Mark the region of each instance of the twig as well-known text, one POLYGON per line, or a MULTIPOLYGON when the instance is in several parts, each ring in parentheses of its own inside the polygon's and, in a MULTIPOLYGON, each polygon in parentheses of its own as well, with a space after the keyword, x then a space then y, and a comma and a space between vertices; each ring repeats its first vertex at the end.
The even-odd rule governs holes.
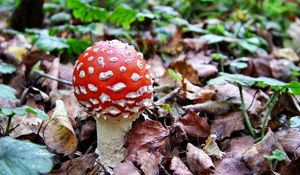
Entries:
POLYGON ((9 115, 8 118, 8 120, 5 133, 3 134, 8 135, 9 135, 9 130, 10 132, 9 128, 10 130, 10 126, 12 119, 13 115, 9 115))
POLYGON ((269 106, 268 110, 263 122, 262 127, 261 134, 261 138, 262 140, 265 134, 265 130, 267 123, 267 122, 270 117, 272 111, 276 103, 277 97, 278 97, 278 93, 276 90, 272 95, 268 104, 270 104, 267 106, 269 106))
POLYGON ((167 100, 171 98, 175 95, 176 95, 176 93, 181 89, 178 87, 176 88, 168 94, 155 102, 153 103, 156 105, 161 105, 162 104, 167 100))
POLYGON ((165 168, 163 165, 159 164, 160 167, 163 172, 167 175, 171 175, 165 168))
POLYGON ((238 85, 239 89, 240 96, 241 102, 241 107, 244 118, 244 120, 246 124, 246 126, 248 130, 249 131, 251 136, 254 138, 256 138, 256 135, 253 128, 247 112, 245 108, 245 104, 243 95, 242 86, 240 85, 238 85))
POLYGON ((41 77, 43 77, 53 80, 57 81, 57 82, 71 86, 72 86, 72 82, 67 80, 60 79, 52 76, 48 74, 43 73, 39 71, 33 71, 36 73, 41 77))

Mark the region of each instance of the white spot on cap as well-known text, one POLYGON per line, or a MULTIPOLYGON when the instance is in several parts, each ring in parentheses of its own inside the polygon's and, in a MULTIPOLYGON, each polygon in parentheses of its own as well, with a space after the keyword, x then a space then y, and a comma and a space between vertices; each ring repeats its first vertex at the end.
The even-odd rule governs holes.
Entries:
POLYGON ((144 86, 140 87, 138 91, 141 95, 148 92, 148 86, 144 86))
POLYGON ((94 111, 98 112, 101 111, 102 107, 100 105, 96 108, 94 108, 94 111))
POLYGON ((88 57, 88 61, 92 61, 94 57, 93 56, 89 56, 91 57, 88 57))
POLYGON ((102 47, 101 52, 105 52, 106 48, 103 48, 102 47))
POLYGON ((143 67, 142 61, 141 60, 137 60, 137 65, 139 69, 142 69, 143 67))
POLYGON ((116 115, 121 113, 121 112, 118 108, 111 106, 107 108, 106 107, 105 112, 111 113, 109 114, 116 115))
POLYGON ((79 73, 79 77, 82 78, 86 77, 85 76, 85 71, 83 70, 82 69, 79 73))
POLYGON ((86 49, 87 51, 91 49, 91 47, 89 47, 86 49))
POLYGON ((119 68, 120 72, 124 72, 128 69, 124 66, 122 66, 119 68))
POLYGON ((105 66, 104 59, 104 58, 100 56, 99 58, 98 56, 98 62, 103 68, 105 66))
POLYGON ((89 108, 93 106, 89 103, 90 102, 85 101, 80 101, 78 102, 84 106, 84 107, 89 108))
POLYGON ((135 73, 133 73, 131 77, 132 80, 136 82, 137 81, 141 78, 139 74, 135 73))
POLYGON ((114 92, 118 92, 124 89, 125 87, 126 89, 126 85, 124 83, 121 82, 117 83, 115 85, 107 87, 110 89, 114 92))
POLYGON ((110 101, 111 101, 110 96, 106 95, 108 94, 102 93, 99 98, 101 99, 99 100, 103 103, 110 101))
POLYGON ((102 71, 99 75, 99 79, 101 80, 105 80, 111 77, 112 75, 113 77, 113 73, 110 69, 109 71, 103 72, 102 71))
POLYGON ((129 114, 130 113, 124 113, 122 114, 123 118, 126 118, 124 119, 128 118, 129 114))
POLYGON ((84 86, 79 86, 80 92, 84 94, 87 94, 87 92, 84 86))
POLYGON ((78 64, 76 68, 77 70, 78 72, 81 67, 82 67, 83 63, 82 62, 78 64))
POLYGON ((147 63, 145 69, 148 70, 152 67, 148 64, 147 63))
POLYGON ((137 54, 138 58, 142 59, 143 57, 143 53, 139 52, 137 54))
POLYGON ((136 102, 133 100, 127 100, 127 103, 130 104, 134 104, 136 102))
POLYGON ((137 103, 137 105, 142 106, 148 107, 152 105, 152 99, 150 98, 146 98, 148 99, 143 99, 143 100, 137 103))
POLYGON ((91 84, 88 84, 88 89, 93 92, 97 92, 98 90, 98 89, 95 85, 91 84))
POLYGON ((117 62, 118 61, 118 57, 112 57, 108 59, 110 60, 108 61, 113 62, 117 62))
POLYGON ((137 92, 131 92, 125 95, 127 96, 124 97, 132 99, 137 98, 141 96, 141 94, 137 92))
POLYGON ((74 87, 74 90, 77 95, 79 95, 80 94, 79 89, 78 87, 74 87))
POLYGON ((94 68, 92 67, 88 67, 88 72, 89 74, 93 74, 94 70, 94 68))
POLYGON ((91 98, 91 99, 88 100, 94 105, 100 104, 98 103, 100 102, 96 99, 91 98))
POLYGON ((152 85, 149 85, 148 88, 148 93, 150 93, 154 91, 154 89, 152 85))
POLYGON ((145 77, 146 79, 151 80, 151 76, 148 74, 146 74, 145 77))
POLYGON ((130 111, 136 113, 141 109, 141 106, 136 106, 132 108, 131 107, 130 111))
POLYGON ((84 57, 86 57, 90 54, 87 52, 85 52, 83 56, 84 57))
POLYGON ((125 58, 125 63, 130 64, 132 61, 132 59, 128 58, 126 60, 125 58))
POLYGON ((98 52, 99 50, 99 48, 97 47, 93 49, 93 52, 98 52))
POLYGON ((111 102, 118 105, 122 107, 125 107, 126 103, 126 100, 123 99, 119 100, 118 100, 111 102))
POLYGON ((112 50, 108 50, 107 53, 108 55, 109 53, 109 55, 113 53, 113 51, 112 50))

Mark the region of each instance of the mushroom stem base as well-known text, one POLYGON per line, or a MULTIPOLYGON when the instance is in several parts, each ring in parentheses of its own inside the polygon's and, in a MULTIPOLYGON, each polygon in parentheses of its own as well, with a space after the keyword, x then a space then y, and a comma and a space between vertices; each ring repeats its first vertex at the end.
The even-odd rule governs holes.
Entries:
POLYGON ((126 119, 117 120, 119 119, 105 119, 101 117, 97 118, 96 117, 97 127, 97 147, 96 152, 99 156, 99 160, 104 167, 110 172, 110 168, 114 168, 117 164, 124 160, 127 154, 127 151, 125 147, 124 149, 125 138, 124 138, 127 132, 131 129, 132 121, 136 119, 138 115, 136 117, 125 120, 126 119))

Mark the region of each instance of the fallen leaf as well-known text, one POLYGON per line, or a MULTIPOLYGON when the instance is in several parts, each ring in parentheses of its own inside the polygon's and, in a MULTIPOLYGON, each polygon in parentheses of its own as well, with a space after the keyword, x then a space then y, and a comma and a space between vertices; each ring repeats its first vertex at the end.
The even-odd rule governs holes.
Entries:
POLYGON ((209 100, 212 100, 215 94, 215 91, 207 89, 202 89, 198 91, 193 93, 187 92, 186 95, 187 99, 191 100, 195 103, 202 103, 209 100))
POLYGON ((275 134, 279 137, 278 138, 280 143, 283 147, 287 154, 292 156, 293 157, 300 157, 300 133, 299 129, 294 128, 294 129, 291 128, 287 130, 283 130, 275 134))
POLYGON ((190 143, 188 143, 187 148, 187 162, 188 166, 193 173, 196 174, 208 174, 212 172, 215 168, 213 163, 211 159, 204 151, 199 148, 196 147, 190 143))
MULTIPOLYGON (((263 156, 266 155, 272 155, 272 151, 276 149, 282 150, 284 152, 282 147, 274 133, 270 130, 269 130, 263 139, 259 142, 255 144, 246 151, 243 155, 243 160, 246 164, 249 169, 255 173, 262 174, 260 173, 268 172, 270 169, 268 162, 268 160, 263 156)), ((288 159, 281 161, 278 165, 278 167, 281 165, 287 165, 287 163, 291 161, 288 159)))
POLYGON ((134 165, 131 161, 125 161, 125 162, 118 164, 113 170, 113 174, 118 175, 140 175, 140 172, 134 165))
POLYGON ((171 161, 170 170, 171 170, 174 172, 171 174, 176 175, 193 175, 192 173, 185 164, 181 161, 179 157, 175 156, 176 157, 173 157, 171 161))
POLYGON ((293 62, 297 62, 300 61, 299 57, 298 56, 293 49, 289 48, 280 48, 282 49, 277 49, 272 52, 272 54, 276 57, 281 58, 285 58, 293 62))
POLYGON ((245 129, 244 124, 243 115, 242 117, 242 112, 238 111, 240 112, 231 112, 227 114, 223 115, 216 115, 211 125, 211 133, 216 133, 218 141, 219 140, 221 140, 225 138, 230 136, 232 132, 236 131, 243 130, 245 129))
POLYGON ((78 142, 73 128, 71 122, 69 118, 64 104, 61 100, 57 100, 56 103, 56 107, 50 119, 45 126, 44 130, 43 135, 42 135, 47 146, 59 153, 71 154, 76 149, 78 142))
POLYGON ((194 67, 186 62, 186 61, 179 59, 170 64, 168 68, 172 69, 176 72, 179 72, 183 77, 188 79, 188 80, 194 84, 200 84, 200 82, 198 76, 197 69, 193 68, 194 67))
POLYGON ((153 77, 155 79, 161 77, 165 74, 166 70, 161 59, 158 55, 155 55, 153 58, 148 60, 147 63, 148 64, 152 67, 151 68, 149 71, 152 78, 153 77))
POLYGON ((183 38, 183 43, 184 43, 186 47, 197 51, 203 48, 203 47, 207 45, 208 41, 206 39, 202 38, 185 38, 184 40, 183 38))
POLYGON ((188 136, 192 137, 201 138, 205 138, 209 136, 210 128, 205 119, 196 114, 194 111, 190 110, 188 114, 181 118, 175 125, 175 126, 182 127, 188 136))
POLYGON ((83 155, 77 158, 73 159, 63 162, 62 166, 57 170, 53 170, 49 175, 65 175, 69 174, 76 175, 81 175, 85 174, 86 175, 91 173, 94 168, 99 169, 99 165, 95 166, 96 157, 97 159, 98 155, 95 153, 91 153, 89 154, 83 155))
POLYGON ((141 166, 141 170, 142 170, 144 174, 151 175, 157 175, 159 172, 159 165, 162 159, 162 155, 159 153, 154 154, 152 153, 147 152, 147 151, 148 150, 145 149, 137 151, 137 156, 136 154, 137 159, 136 160, 137 164, 141 166))
POLYGON ((221 115, 227 113, 231 108, 231 104, 227 101, 212 101, 210 100, 203 103, 199 103, 199 104, 183 106, 183 109, 187 111, 192 110, 196 111, 194 112, 200 112, 198 113, 205 115, 203 114, 216 115, 221 115))
POLYGON ((166 142, 166 140, 169 134, 169 130, 165 128, 164 128, 162 124, 156 121, 148 120, 147 120, 143 122, 141 121, 137 121, 133 122, 133 125, 131 130, 127 133, 126 138, 126 146, 128 151, 128 155, 127 159, 130 160, 135 160, 136 158, 135 156, 138 151, 143 149, 147 150, 151 150, 153 152, 162 152, 164 149, 166 142))
POLYGON ((214 135, 210 135, 207 139, 203 148, 203 151, 207 153, 210 156, 215 157, 219 159, 221 159, 225 154, 226 153, 222 152, 215 141, 216 136, 214 135))
POLYGON ((242 157, 244 152, 252 146, 254 142, 253 138, 250 136, 245 136, 241 137, 235 138, 231 140, 230 141, 229 149, 225 152, 225 157, 221 160, 214 162, 215 166, 215 169, 214 174, 219 175, 217 174, 228 175, 241 175, 250 174, 251 172, 252 171, 248 170, 244 162, 242 162, 242 157))

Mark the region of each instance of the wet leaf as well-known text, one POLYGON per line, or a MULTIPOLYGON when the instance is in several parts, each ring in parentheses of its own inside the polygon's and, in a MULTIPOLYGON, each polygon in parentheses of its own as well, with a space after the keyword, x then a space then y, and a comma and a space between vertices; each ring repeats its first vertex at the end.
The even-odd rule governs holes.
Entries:
POLYGON ((2 84, 0 84, 0 98, 5 99, 5 100, 8 99, 14 100, 16 99, 15 95, 16 91, 12 88, 9 86, 2 84))
POLYGON ((48 173, 52 168, 53 164, 51 159, 53 155, 43 146, 38 145, 27 141, 21 141, 14 139, 10 137, 2 137, 0 140, 0 170, 1 174, 6 175, 27 174, 36 175, 48 173))
POLYGON ((292 117, 290 120, 290 127, 293 128, 300 128, 300 117, 298 116, 294 116, 296 117, 292 117))
POLYGON ((0 73, 5 74, 10 74, 15 72, 16 71, 16 67, 10 64, 5 63, 1 63, 0 66, 0 73))

